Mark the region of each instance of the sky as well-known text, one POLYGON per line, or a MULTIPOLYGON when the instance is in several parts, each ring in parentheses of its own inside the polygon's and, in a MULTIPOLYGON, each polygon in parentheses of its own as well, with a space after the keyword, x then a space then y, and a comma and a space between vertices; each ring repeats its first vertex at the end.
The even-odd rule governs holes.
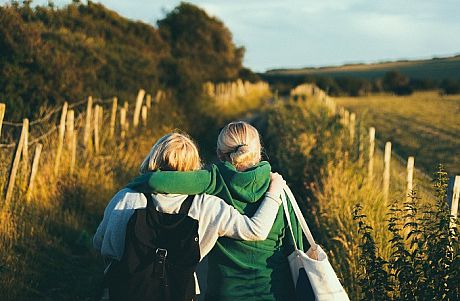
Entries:
MULTIPOLYGON (((274 0, 199 0, 188 1, 201 7, 209 14, 222 20, 231 31, 236 44, 246 48, 245 65, 256 71, 260 72, 275 68, 293 68, 327 66, 361 62, 367 63, 400 59, 430 58, 434 56, 446 56, 460 54, 460 0, 274 0)), ((153 24, 181 2, 172 0, 100 0, 104 5, 126 17, 153 24)), ((53 0, 59 6, 71 2, 62 0, 53 0)), ((34 0, 33 4, 48 4, 47 0, 34 0)), ((2 4, 10 1, 0 0, 2 4)))

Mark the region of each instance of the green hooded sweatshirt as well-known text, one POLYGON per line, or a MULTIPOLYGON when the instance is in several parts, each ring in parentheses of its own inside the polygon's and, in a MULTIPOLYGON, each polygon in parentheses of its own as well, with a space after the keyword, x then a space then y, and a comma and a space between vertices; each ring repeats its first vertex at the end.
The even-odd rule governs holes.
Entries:
MULTIPOLYGON (((284 215, 282 205, 279 211, 272 228, 266 240, 253 242, 236 240, 224 237, 220 238, 208 256, 208 271, 206 295, 206 301, 220 300, 225 301, 251 300, 249 301, 270 300, 286 301, 295 299, 294 288, 288 263, 287 257, 293 250, 292 240, 284 215)), ((204 193, 218 196, 236 208, 240 213, 250 216, 254 214, 269 187, 271 167, 268 162, 263 161, 256 166, 243 172, 237 171, 233 165, 227 162, 223 162, 211 166, 210 170, 202 170, 190 172, 159 171, 139 176, 127 186, 141 192, 173 193, 190 195, 204 193)), ((292 207, 289 206, 291 221, 293 223, 295 239, 303 250, 301 229, 296 220, 292 207)))

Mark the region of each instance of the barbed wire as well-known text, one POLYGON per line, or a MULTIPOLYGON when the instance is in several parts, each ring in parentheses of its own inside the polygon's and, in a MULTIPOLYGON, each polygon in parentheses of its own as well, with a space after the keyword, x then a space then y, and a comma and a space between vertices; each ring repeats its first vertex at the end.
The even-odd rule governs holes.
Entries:
POLYGON ((16 142, 12 142, 14 143, 6 144, 0 144, 0 148, 11 148, 16 146, 16 142))
MULTIPOLYGON (((39 124, 49 120, 53 115, 57 113, 62 111, 63 105, 60 106, 54 109, 49 112, 44 116, 35 120, 29 122, 29 126, 31 126, 39 124)), ((14 127, 22 127, 23 123, 24 122, 22 122, 3 121, 3 125, 14 127)), ((113 101, 113 98, 109 98, 105 99, 96 99, 92 102, 95 104, 104 104, 109 103, 113 101)), ((87 99, 83 99, 83 100, 73 103, 68 106, 68 110, 79 106, 87 102, 87 99)))
MULTIPOLYGON (((398 161, 404 166, 408 165, 407 164, 407 159, 404 158, 400 155, 394 150, 392 150, 392 157, 396 159, 398 161)), ((420 168, 414 167, 414 170, 416 170, 418 174, 419 174, 424 178, 427 180, 431 181, 432 179, 432 177, 428 175, 425 171, 421 170, 420 168)), ((385 148, 385 143, 387 143, 379 139, 375 139, 377 146, 381 149, 382 153, 385 148)))
MULTIPOLYGON (((28 145, 32 145, 43 140, 59 129, 59 125, 54 125, 52 128, 45 133, 42 134, 38 137, 30 139, 28 145)), ((11 148, 16 147, 17 143, 18 142, 11 142, 13 143, 5 144, 0 144, 0 148, 11 148)), ((84 117, 84 114, 80 114, 75 120, 74 122, 77 123, 81 121, 84 117)), ((111 100, 107 100, 98 99, 94 101, 96 102, 94 103, 107 103, 111 100)), ((86 100, 83 102, 76 103, 71 107, 75 107, 82 104, 82 103, 86 102, 86 100)), ((81 128, 77 126, 73 129, 76 130, 81 128)))
POLYGON ((55 125, 52 129, 38 137, 31 140, 30 139, 29 145, 32 145, 38 142, 43 140, 50 135, 56 131, 56 130, 60 127, 55 125))

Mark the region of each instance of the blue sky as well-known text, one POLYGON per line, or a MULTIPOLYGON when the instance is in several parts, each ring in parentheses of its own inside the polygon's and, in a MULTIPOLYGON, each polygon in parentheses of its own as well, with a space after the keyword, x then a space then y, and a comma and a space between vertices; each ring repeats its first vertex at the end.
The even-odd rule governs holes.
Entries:
MULTIPOLYGON (((257 71, 264 71, 271 68, 335 65, 356 62, 373 62, 385 60, 420 58, 460 54, 460 0, 283 0, 224 0, 218 1, 200 0, 191 2, 205 9, 208 13, 221 19, 232 31, 236 43, 246 47, 245 65, 257 71)), ((165 0, 101 0, 104 5, 129 18, 140 20, 153 24, 169 10, 175 7, 181 1, 165 0)), ((55 5, 62 5, 71 1, 54 0, 55 5)), ((34 4, 45 4, 49 1, 35 0, 34 4)), ((0 0, 0 4, 10 1, 0 0)))

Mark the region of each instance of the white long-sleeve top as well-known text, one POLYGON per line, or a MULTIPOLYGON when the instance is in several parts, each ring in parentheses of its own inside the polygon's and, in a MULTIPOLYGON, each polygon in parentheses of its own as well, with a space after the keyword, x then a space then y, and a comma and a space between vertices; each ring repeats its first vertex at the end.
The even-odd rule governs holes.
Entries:
MULTIPOLYGON (((280 202, 268 192, 256 212, 251 218, 241 214, 234 208, 218 197, 204 194, 195 196, 189 211, 188 216, 198 221, 198 234, 201 259, 210 252, 219 237, 224 236, 245 240, 263 240, 267 238, 278 212, 280 202)), ((123 255, 127 223, 137 208, 146 208, 147 198, 142 194, 129 189, 123 189, 114 196, 105 209, 104 216, 93 238, 93 245, 103 256, 120 260, 123 255)), ((159 194, 152 194, 155 208, 160 212, 172 214, 178 213, 183 201, 188 197, 184 195, 159 194)))

